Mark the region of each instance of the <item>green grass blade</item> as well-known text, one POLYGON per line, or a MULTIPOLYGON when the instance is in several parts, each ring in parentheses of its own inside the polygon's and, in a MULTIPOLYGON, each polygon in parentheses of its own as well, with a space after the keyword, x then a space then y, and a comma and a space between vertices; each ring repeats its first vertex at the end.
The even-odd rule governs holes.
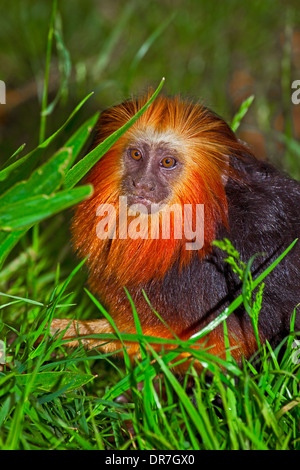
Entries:
POLYGON ((174 11, 168 16, 165 21, 158 25, 158 26, 151 34, 142 45, 139 49, 132 61, 129 68, 127 79, 126 89, 129 90, 132 80, 140 63, 154 43, 163 33, 168 26, 169 26, 178 12, 174 11))
POLYGON ((238 111, 234 116, 231 125, 231 127, 234 132, 236 132, 243 118, 246 114, 252 103, 254 99, 254 95, 250 95, 246 100, 244 100, 240 107, 238 111))
MULTIPOLYGON (((190 419, 193 423, 197 430, 206 442, 207 449, 214 450, 218 449, 218 442, 211 429, 203 424, 197 411, 185 391, 171 371, 163 359, 156 353, 154 349, 150 347, 152 353, 154 357, 160 366, 163 372, 172 386, 177 395, 189 416, 190 419)), ((209 421, 207 414, 203 408, 199 413, 204 412, 203 416, 204 422, 207 425, 209 421)))
POLYGON ((55 21, 57 8, 57 0, 53 0, 48 35, 47 40, 46 59, 44 79, 43 94, 42 99, 41 120, 40 124, 39 141, 40 145, 44 141, 45 137, 46 125, 46 116, 45 111, 47 107, 48 92, 48 88, 50 68, 51 57, 54 28, 55 21))
POLYGON ((21 230, 12 232, 12 233, 0 231, 0 269, 1 269, 6 258, 10 252, 18 242, 25 234, 27 231, 27 229, 23 229, 21 230))
POLYGON ((125 291, 131 305, 135 326, 137 332, 137 336, 139 339, 140 348, 141 356, 142 360, 146 358, 147 356, 146 350, 146 346, 143 338, 143 334, 137 311, 133 301, 127 289, 125 287, 125 291))
MULTIPOLYGON (((52 158, 33 173, 27 181, 18 182, 7 190, 0 199, 0 205, 21 201, 21 200, 44 192, 49 195, 56 191, 61 185, 65 176, 66 171, 70 169, 86 142, 99 117, 99 113, 97 113, 87 120, 68 140, 63 147, 52 158)), ((16 231, 10 233, 6 232, 0 232, 0 268, 2 267, 5 260, 10 252, 27 231, 29 227, 16 231)), ((20 176, 25 177, 20 170, 20 176)), ((10 209, 6 207, 6 210, 10 209)))
POLYGON ((61 191, 52 195, 40 195, 17 202, 13 204, 8 204, 0 208, 0 228, 7 231, 16 230, 27 226, 31 226, 38 222, 78 203, 92 194, 92 188, 90 185, 86 185, 70 190, 61 191))
POLYGON ((40 194, 49 195, 54 191, 60 187, 63 181, 64 175, 71 159, 71 152, 67 149, 63 148, 54 155, 50 160, 33 172, 28 180, 19 182, 0 197, 0 206, 6 207, 6 211, 9 211, 9 204, 25 202, 26 199, 40 194))
POLYGON ((123 347, 125 365, 128 371, 129 371, 131 366, 130 361, 130 360, 125 344, 123 340, 123 336, 119 331, 113 319, 108 313, 97 299, 86 289, 85 290, 86 292, 91 299, 101 312, 106 319, 111 325, 113 328, 115 332, 117 337, 121 343, 123 347))
MULTIPOLYGON (((240 306, 243 302, 244 297, 241 293, 217 318, 213 320, 205 327, 199 332, 193 335, 191 338, 194 342, 207 334, 218 326, 222 322, 227 319, 230 314, 240 306)), ((292 242, 292 243, 268 268, 253 281, 253 290, 257 287, 281 261, 291 250, 297 242, 299 240, 297 239, 292 242)))
POLYGON ((11 164, 16 161, 20 153, 22 152, 26 145, 24 142, 9 158, 3 165, 2 164, 0 170, 1 170, 5 168, 11 164))
POLYGON ((300 168, 299 164, 300 160, 300 144, 298 140, 287 135, 282 133, 276 132, 275 136, 276 136, 279 141, 285 145, 287 150, 285 163, 287 172, 296 179, 300 179, 300 168))
MULTIPOLYGON (((56 395, 52 397, 52 399, 59 395, 59 394, 63 393, 70 392, 79 388, 94 379, 94 376, 89 374, 83 374, 75 372, 67 371, 51 372, 39 372, 36 374, 34 374, 31 391, 34 392, 38 391, 41 392, 49 392, 59 385, 60 389, 59 391, 53 392, 53 396, 56 392, 56 395), (64 388, 64 392, 60 390, 64 388)), ((16 375, 15 376, 16 383, 20 386, 24 386, 29 381, 31 381, 32 376, 31 372, 26 374, 16 375)), ((44 398, 44 402, 46 401, 44 398)))
POLYGON ((60 85, 57 93, 55 97, 51 103, 43 110, 41 114, 44 119, 53 112, 57 104, 62 96, 66 94, 67 90, 67 86, 68 80, 70 76, 72 66, 69 52, 66 47, 63 41, 61 33, 55 28, 54 32, 54 36, 56 41, 56 46, 58 54, 59 68, 62 72, 62 76, 60 80, 60 85))
POLYGON ((43 165, 34 171, 28 180, 19 182, 7 191, 0 198, 0 205, 7 204, 11 204, 42 193, 49 195, 58 189, 62 184, 66 173, 78 155, 90 134, 91 131, 95 124, 98 117, 98 112, 79 128, 59 151, 43 165))
POLYGON ((105 69, 111 59, 114 48, 119 40, 121 35, 127 26, 129 20, 133 11, 134 7, 133 2, 128 4, 124 4, 124 9, 122 9, 120 16, 116 19, 116 23, 114 27, 108 37, 105 41, 102 47, 97 61, 93 69, 93 73, 97 78, 99 82, 99 77, 105 69))
POLYGON ((82 124, 78 130, 72 135, 64 145, 63 148, 70 149, 72 155, 67 167, 68 171, 74 163, 80 152, 86 143, 94 128, 99 118, 99 111, 90 118, 82 124))
POLYGON ((2 296, 10 298, 17 299, 19 301, 21 301, 30 304, 38 306, 42 306, 43 308, 44 304, 40 302, 39 302, 26 298, 12 295, 1 292, 0 291, 0 296, 2 296))
POLYGON ((90 97, 94 93, 90 93, 80 102, 61 127, 48 138, 32 151, 16 161, 12 164, 0 171, 0 181, 2 181, 0 188, 0 192, 3 194, 7 190, 12 187, 15 183, 19 181, 27 178, 30 174, 36 163, 43 152, 63 130, 67 125, 79 111, 84 104, 90 97))

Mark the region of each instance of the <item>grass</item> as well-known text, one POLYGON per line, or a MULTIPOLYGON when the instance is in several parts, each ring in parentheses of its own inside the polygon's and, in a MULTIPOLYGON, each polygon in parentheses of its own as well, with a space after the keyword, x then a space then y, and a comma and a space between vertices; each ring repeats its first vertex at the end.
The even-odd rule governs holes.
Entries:
MULTIPOLYGON (((209 326, 188 342, 165 339, 162 351, 158 352, 151 347, 149 338, 142 335, 138 314, 132 304, 137 335, 101 335, 104 342, 116 337, 139 341, 140 359, 131 364, 124 349, 125 362, 95 350, 86 351, 83 346, 67 350, 61 337, 50 338, 46 325, 55 316, 83 319, 104 315, 113 322, 95 297, 86 288, 86 274, 82 263, 77 265, 68 243, 69 237, 66 209, 90 194, 91 187, 79 184, 85 174, 127 128, 122 129, 83 158, 91 132, 98 118, 98 113, 80 120, 90 94, 83 98, 62 125, 56 112, 57 103, 64 96, 69 64, 69 57, 57 19, 57 2, 54 1, 48 36, 38 146, 24 155, 24 146, 19 147, 0 169, 0 352, 0 393, 0 449, 117 450, 300 450, 300 412, 299 361, 293 315, 290 335, 274 351, 268 343, 259 348, 256 357, 239 365, 232 359, 225 320, 243 301, 256 329, 264 278, 281 258, 258 279, 251 279, 251 260, 243 264, 234 249, 225 241, 218 245, 227 253, 227 260, 240 276, 244 287, 241 296, 209 326), (227 353, 225 359, 212 356, 208 350, 192 350, 189 345, 199 337, 204 337, 217 323, 223 323, 227 353), (49 75, 53 37, 61 48, 60 62, 64 72, 57 96, 49 105, 49 75), (191 361, 188 374, 181 382, 173 375, 171 365, 179 361, 182 352, 190 354, 191 361), (56 131, 46 137, 50 116, 57 121, 56 131), (203 364, 204 372, 198 376, 193 366, 194 359, 203 364), (117 398, 127 394, 130 389, 129 403, 117 398), (169 343, 177 347, 168 350, 169 343)), ((126 82, 128 88, 144 55, 166 28, 171 20, 169 15, 139 47, 131 64, 126 82)), ((97 63, 99 71, 107 66, 113 46, 128 23, 132 10, 130 6, 123 13, 107 41, 97 63)), ((245 101, 232 120, 232 128, 237 129, 252 102, 251 98, 245 101)), ((298 148, 298 144, 288 136, 289 145, 298 148)), ((158 94, 162 86, 162 81, 151 99, 158 94)))
MULTIPOLYGON (((208 350, 192 352, 192 357, 203 363, 210 378, 203 373, 198 377, 191 364, 188 376, 195 381, 192 390, 186 378, 181 384, 170 370, 170 365, 182 351, 191 352, 188 344, 180 342, 175 350, 158 353, 153 350, 144 336, 136 337, 140 342, 141 359, 134 364, 127 363, 125 368, 108 354, 101 354, 98 350, 86 352, 83 347, 67 351, 59 337, 50 340, 46 333, 42 342, 37 345, 36 341, 44 329, 46 322, 63 309, 63 314, 83 318, 101 306, 88 291, 81 300, 75 299, 83 293, 80 264, 64 281, 60 281, 59 268, 52 279, 42 274, 48 271, 42 256, 45 240, 40 239, 40 248, 34 263, 25 263, 19 277, 31 275, 32 288, 39 294, 41 289, 49 295, 40 301, 11 294, 5 297, 0 309, 11 317, 21 327, 17 331, 8 324, 2 323, 1 337, 7 338, 5 363, 0 374, 0 444, 2 449, 109 449, 208 450, 227 449, 276 450, 300 448, 299 417, 299 365, 293 349, 294 341, 293 323, 290 337, 274 351, 267 344, 253 361, 244 361, 241 367, 234 362, 228 345, 226 361, 210 355, 208 350), (128 392, 131 388, 131 403, 123 403, 114 399, 128 392)), ((16 274, 8 268, 7 276, 11 278, 16 274)))

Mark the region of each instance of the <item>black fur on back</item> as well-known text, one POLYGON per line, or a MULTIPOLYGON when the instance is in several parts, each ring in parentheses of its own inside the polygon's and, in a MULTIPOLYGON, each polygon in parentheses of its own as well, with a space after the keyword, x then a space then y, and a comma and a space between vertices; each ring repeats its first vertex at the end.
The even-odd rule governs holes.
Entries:
MULTIPOLYGON (((290 245, 300 234, 300 184, 280 172, 267 162, 260 161, 249 155, 244 155, 242 159, 232 159, 231 164, 241 177, 240 179, 229 179, 226 186, 229 211, 229 229, 220 226, 216 239, 228 238, 241 255, 241 259, 246 262, 255 254, 260 254, 254 261, 252 271, 254 278, 260 273, 290 245)), ((162 284, 153 283, 147 286, 148 295, 158 299, 160 305, 167 305, 175 322, 188 331, 197 331, 224 310, 241 292, 241 283, 228 264, 224 261, 226 254, 215 246, 212 252, 202 261, 195 255, 192 262, 178 274, 178 266, 174 266, 165 277, 162 284)), ((291 314, 300 301, 300 240, 283 260, 266 278, 261 312, 259 318, 259 327, 262 335, 274 345, 289 333, 291 314)), ((227 320, 229 328, 233 331, 237 325, 246 333, 252 322, 242 305, 227 320)), ((300 318, 299 313, 296 317, 295 329, 300 331, 300 318)))

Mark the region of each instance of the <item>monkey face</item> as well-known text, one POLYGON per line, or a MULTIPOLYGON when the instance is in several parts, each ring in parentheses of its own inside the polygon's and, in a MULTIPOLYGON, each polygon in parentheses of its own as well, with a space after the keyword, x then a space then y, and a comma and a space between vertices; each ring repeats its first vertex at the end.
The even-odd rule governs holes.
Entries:
POLYGON ((168 143, 161 141, 155 142, 151 141, 138 140, 129 143, 124 150, 122 157, 123 159, 123 173, 122 188, 123 192, 127 197, 128 205, 139 203, 144 205, 148 211, 152 205, 152 210, 168 202, 172 197, 172 188, 182 172, 183 166, 183 162, 179 155, 168 143))

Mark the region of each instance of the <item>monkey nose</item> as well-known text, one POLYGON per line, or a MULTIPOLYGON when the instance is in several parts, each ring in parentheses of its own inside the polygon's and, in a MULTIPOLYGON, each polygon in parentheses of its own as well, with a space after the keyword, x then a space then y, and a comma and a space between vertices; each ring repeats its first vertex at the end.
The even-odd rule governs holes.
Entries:
POLYGON ((132 184, 135 189, 135 191, 139 196, 141 195, 142 196, 147 193, 155 191, 155 186, 153 182, 147 181, 140 181, 132 180, 132 184))

